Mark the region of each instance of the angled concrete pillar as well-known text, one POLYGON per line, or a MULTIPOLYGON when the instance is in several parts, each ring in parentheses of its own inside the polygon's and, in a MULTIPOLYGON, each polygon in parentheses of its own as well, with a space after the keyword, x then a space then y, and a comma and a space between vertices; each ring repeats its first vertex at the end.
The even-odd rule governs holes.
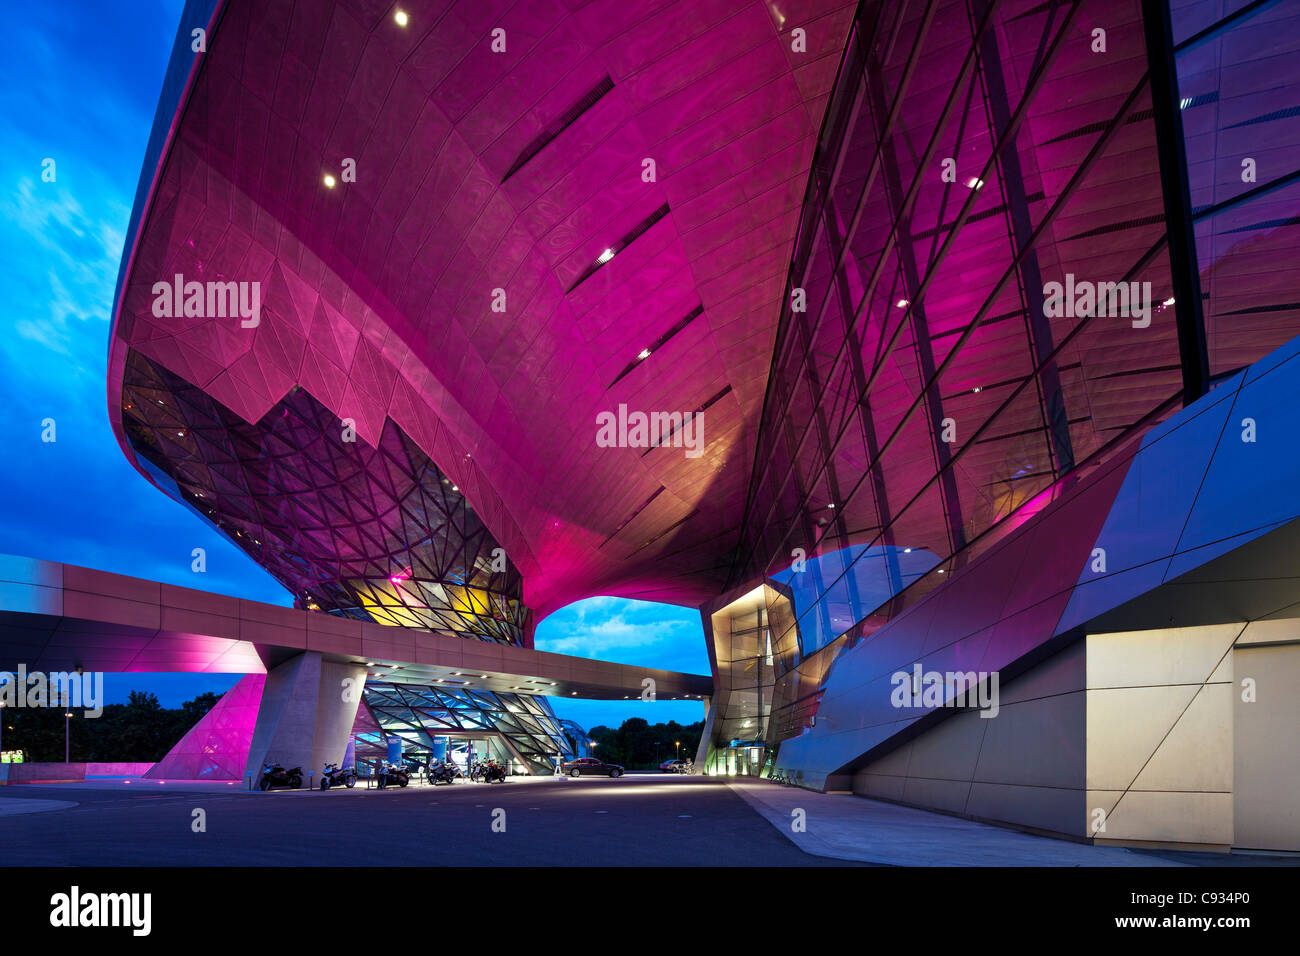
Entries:
POLYGON ((301 766, 305 782, 317 780, 325 763, 341 763, 347 749, 365 681, 365 667, 324 661, 320 653, 308 651, 294 657, 268 671, 248 756, 246 773, 254 774, 254 786, 265 763, 274 762, 289 768, 301 766))

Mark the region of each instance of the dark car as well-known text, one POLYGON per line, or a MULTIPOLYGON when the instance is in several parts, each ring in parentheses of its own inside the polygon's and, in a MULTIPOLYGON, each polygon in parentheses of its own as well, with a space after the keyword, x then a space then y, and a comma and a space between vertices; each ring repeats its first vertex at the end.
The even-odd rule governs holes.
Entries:
POLYGON ((688 761, 681 759, 669 759, 659 765, 660 772, 671 773, 682 773, 688 761))
POLYGON ((604 762, 596 758, 589 757, 576 759, 565 763, 563 769, 570 777, 578 777, 582 775, 606 775, 610 777, 620 777, 624 771, 623 766, 604 762))

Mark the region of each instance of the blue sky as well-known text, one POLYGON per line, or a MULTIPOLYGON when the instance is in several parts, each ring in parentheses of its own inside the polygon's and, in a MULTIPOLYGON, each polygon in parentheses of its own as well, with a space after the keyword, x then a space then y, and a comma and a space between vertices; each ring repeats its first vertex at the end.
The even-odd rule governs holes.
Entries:
MULTIPOLYGON (((108 425, 105 382, 109 317, 124 237, 164 71, 183 5, 179 0, 132 0, 128 6, 75 2, 27 5, 0 30, 0 257, 5 266, 0 302, 5 331, 0 337, 0 407, 5 408, 10 430, 0 482, 0 553, 33 556, 287 605, 290 597, 269 575, 197 517, 155 489, 126 462, 108 425), (199 575, 190 570, 190 552, 197 546, 207 549, 207 573, 199 575), (57 441, 43 443, 41 422, 53 418, 57 441), (42 162, 55 160, 55 182, 42 182, 42 162)), ((538 648, 641 665, 708 672, 698 611, 598 597, 559 611, 537 627, 538 648)), ((618 723, 629 716, 690 721, 703 715, 699 703, 563 701, 556 711, 585 725, 618 723)), ((124 699, 128 690, 144 686, 170 706, 205 690, 224 691, 236 678, 204 675, 108 675, 109 698, 124 699)))

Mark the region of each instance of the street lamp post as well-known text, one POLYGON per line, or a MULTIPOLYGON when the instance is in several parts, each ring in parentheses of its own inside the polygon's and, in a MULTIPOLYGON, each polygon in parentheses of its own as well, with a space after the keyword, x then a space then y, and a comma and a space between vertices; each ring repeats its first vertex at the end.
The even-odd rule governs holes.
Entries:
POLYGON ((675 745, 677 749, 676 752, 676 759, 680 760, 680 741, 675 741, 675 745))
POLYGON ((65 763, 70 763, 70 720, 72 716, 71 711, 65 711, 65 763))

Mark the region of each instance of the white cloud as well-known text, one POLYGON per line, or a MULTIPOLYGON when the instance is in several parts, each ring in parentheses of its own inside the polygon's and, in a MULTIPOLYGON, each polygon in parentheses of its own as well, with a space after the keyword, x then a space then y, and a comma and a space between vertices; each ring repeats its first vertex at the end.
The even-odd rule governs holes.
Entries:
MULTIPOLYGON (((72 356, 89 340, 81 333, 86 323, 108 324, 123 239, 117 220, 126 218, 119 204, 110 200, 104 202, 110 219, 88 214, 73 194, 55 184, 37 184, 28 177, 19 181, 16 192, 0 201, 0 216, 7 220, 14 233, 35 244, 48 266, 45 275, 49 285, 49 297, 42 302, 16 303, 20 309, 14 327, 19 336, 65 356, 72 356)), ((91 339, 102 341, 97 334, 91 339)))
POLYGON ((702 641, 700 625, 692 621, 696 613, 687 609, 610 597, 598 597, 578 602, 551 615, 537 628, 536 645, 540 650, 601 659, 614 659, 624 663, 638 663, 619 651, 640 651, 637 655, 646 666, 656 666, 651 658, 662 659, 669 654, 678 652, 682 645, 702 641))

